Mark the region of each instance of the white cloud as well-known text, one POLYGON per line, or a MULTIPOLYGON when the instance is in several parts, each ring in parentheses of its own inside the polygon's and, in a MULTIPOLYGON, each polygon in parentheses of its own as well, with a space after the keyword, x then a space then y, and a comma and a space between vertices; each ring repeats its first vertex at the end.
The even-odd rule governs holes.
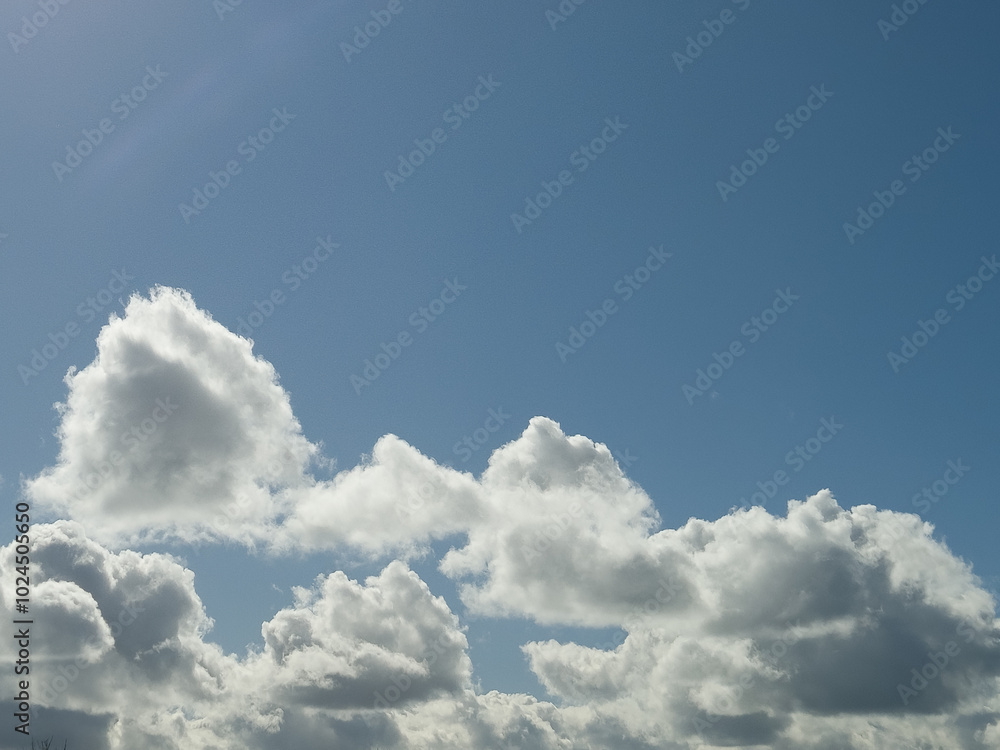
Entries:
POLYGON ((58 464, 26 483, 25 492, 40 504, 84 523, 93 536, 114 544, 161 538, 234 537, 249 541, 260 537, 281 511, 280 496, 269 489, 301 482, 303 469, 318 450, 304 439, 272 365, 252 355, 250 342, 231 333, 196 306, 188 293, 158 286, 147 299, 136 295, 129 300, 123 319, 115 317, 99 332, 96 360, 77 373, 71 369, 65 379, 69 392, 66 402, 57 406, 61 415, 58 464))
POLYGON ((477 522, 482 514, 479 487, 471 475, 439 465, 394 435, 387 435, 377 440, 369 460, 350 470, 341 472, 332 479, 299 489, 294 494, 294 504, 271 546, 277 550, 299 549, 314 550, 347 546, 373 554, 414 554, 424 550, 429 541, 464 531, 477 522))
MULTIPOLYGON (((1000 717, 997 690, 1000 671, 1000 622, 995 620, 995 603, 966 565, 930 536, 931 528, 910 515, 875 510, 871 505, 843 511, 826 491, 803 502, 791 502, 787 518, 774 517, 760 509, 736 513, 712 523, 692 521, 676 534, 701 540, 689 551, 695 578, 686 582, 702 595, 692 613, 679 616, 665 608, 634 625, 622 646, 611 652, 548 641, 524 646, 532 669, 550 692, 573 704, 599 706, 649 733, 656 730, 645 717, 657 716, 665 739, 682 739, 696 745, 699 735, 720 745, 808 746, 816 732, 802 732, 799 744, 788 741, 804 725, 833 736, 838 726, 882 723, 888 736, 917 738, 919 725, 951 738, 941 746, 956 747, 962 724, 981 728, 1000 717), (944 723, 934 716, 945 712, 954 718, 944 723), (914 677, 914 669, 932 677, 914 677)), ((843 736, 833 745, 857 747, 843 736)))
MULTIPOLYGON (((485 576, 482 581, 462 586, 462 599, 472 611, 482 614, 523 614, 542 622, 558 622, 599 626, 621 624, 633 610, 658 594, 665 575, 686 565, 686 560, 660 545, 650 544, 650 533, 660 522, 650 498, 623 474, 607 447, 581 436, 567 437, 554 421, 536 416, 519 438, 494 452, 480 481, 485 520, 469 529, 467 545, 448 553, 441 562, 442 571, 456 578, 485 576)), ((689 592, 679 592, 673 605, 692 596, 689 592)))
MULTIPOLYGON (((262 625, 263 649, 238 658, 206 641, 211 625, 195 592, 192 573, 168 556, 109 551, 86 537, 77 523, 59 522, 34 528, 39 632, 45 640, 76 632, 57 650, 41 649, 35 694, 48 726, 90 727, 97 748, 270 748, 348 744, 353 747, 434 748, 699 748, 703 739, 737 748, 759 742, 775 748, 905 748, 935 737, 942 748, 994 748, 1000 647, 991 601, 966 568, 910 517, 860 507, 845 512, 823 492, 778 519, 759 510, 735 513, 709 525, 701 553, 723 559, 695 562, 706 591, 717 591, 696 622, 661 611, 632 626, 625 643, 611 652, 551 641, 525 645, 529 664, 561 706, 525 695, 477 694, 465 636, 457 618, 404 563, 394 562, 362 584, 334 572, 295 592, 295 602, 262 625), (804 574, 823 592, 837 570, 849 570, 855 583, 840 582, 846 593, 825 603, 804 595, 801 588, 771 601, 772 618, 749 606, 752 592, 774 594, 773 567, 750 568, 731 586, 727 557, 755 548, 762 557, 796 543, 816 554, 826 549, 827 578, 806 567, 804 574), (945 564, 943 574, 927 579, 917 567, 891 584, 896 566, 909 564, 905 546, 874 549, 886 528, 901 522, 929 558, 945 564), (941 653, 954 639, 961 650, 908 706, 900 702, 896 686, 924 665, 926 652, 941 653), (863 592, 881 587, 877 608, 868 607, 863 592), (855 558, 829 551, 855 544, 855 558)), ((10 576, 14 560, 13 543, 0 551, 0 574, 10 576)), ((3 594, 3 612, 12 618, 11 600, 3 594)), ((776 558, 798 568, 803 559, 776 558)))
MULTIPOLYGON (((113 554, 86 536, 79 524, 61 521, 32 527, 32 639, 31 693, 35 707, 56 708, 55 723, 70 721, 77 714, 94 721, 110 716, 128 724, 159 716, 164 706, 192 704, 219 696, 219 678, 235 665, 217 646, 203 642, 203 636, 212 626, 194 589, 194 574, 163 554, 143 555, 130 551, 113 554)), ((13 581, 15 558, 13 543, 0 550, 0 575, 13 581)), ((13 602, 6 591, 0 595, 3 611, 13 619, 13 602)), ((13 661, 9 638, 0 647, 7 662, 13 661)), ((114 722, 96 725, 95 731, 107 732, 114 722)))
MULTIPOLYGON (((495 451, 480 478, 443 466, 393 435, 384 436, 360 465, 320 482, 306 471, 320 450, 303 436, 272 366, 252 354, 251 345, 214 322, 184 293, 159 287, 101 330, 95 362, 66 378, 58 464, 23 485, 27 496, 75 520, 34 527, 33 580, 40 643, 35 694, 49 727, 78 727, 87 747, 111 750, 321 747, 464 748, 700 748, 761 746, 812 750, 933 747, 954 750, 1000 748, 1000 634, 993 597, 918 517, 864 506, 845 509, 825 490, 775 516, 759 508, 663 530, 652 500, 624 474, 606 447, 537 416, 520 437, 495 451), (242 656, 226 654, 209 640, 211 626, 188 569, 170 556, 119 549, 148 539, 189 540, 233 539, 274 552, 354 550, 387 560, 383 571, 360 584, 335 571, 296 591, 294 604, 262 624, 263 647, 242 656), (612 651, 549 640, 524 644, 525 659, 553 700, 478 690, 460 619, 398 558, 425 552, 440 538, 456 543, 439 564, 456 582, 469 614, 584 626, 623 626, 628 637, 612 651), (76 492, 87 475, 115 457, 123 456, 89 492, 76 492)), ((0 574, 12 579, 13 545, 0 550, 0 574)), ((12 617, 10 591, 0 591, 3 612, 12 617)), ((0 644, 0 658, 12 659, 10 641, 0 644)))
MULTIPOLYGON (((85 536, 79 524, 64 521, 34 527, 33 564, 37 595, 33 637, 38 638, 31 675, 33 703, 39 711, 34 726, 90 738, 86 746, 111 750, 158 748, 206 750, 231 747, 250 748, 314 747, 353 740, 352 746, 367 747, 381 739, 399 748, 406 737, 426 736, 428 742, 465 741, 470 737, 492 738, 492 722, 509 732, 514 719, 487 719, 472 688, 468 643, 455 615, 404 563, 394 562, 362 585, 339 572, 320 577, 312 587, 295 589, 295 602, 262 625, 263 649, 242 656, 226 655, 206 638, 212 626, 195 591, 193 574, 177 561, 161 554, 143 555, 130 551, 110 552, 85 536), (75 634, 66 642, 51 648, 53 636, 75 634)), ((11 579, 15 557, 13 543, 0 550, 0 574, 11 579)), ((0 591, 0 611, 13 618, 13 600, 0 591)), ((0 658, 14 659, 11 638, 0 643, 0 658)))
POLYGON ((425 583, 401 562, 392 562, 379 576, 369 578, 362 587, 339 571, 321 579, 313 589, 295 589, 295 606, 281 611, 262 627, 265 645, 263 653, 248 663, 257 683, 271 685, 292 704, 329 708, 365 708, 403 706, 443 694, 458 693, 470 686, 471 664, 466 653, 467 643, 456 619, 442 599, 433 597, 425 583))

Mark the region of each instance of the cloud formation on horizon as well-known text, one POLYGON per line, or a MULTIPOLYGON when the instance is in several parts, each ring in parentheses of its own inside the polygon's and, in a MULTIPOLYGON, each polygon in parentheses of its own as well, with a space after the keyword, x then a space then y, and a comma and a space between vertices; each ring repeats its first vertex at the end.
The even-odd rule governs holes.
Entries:
MULTIPOLYGON (((52 693, 39 703, 50 725, 80 727, 93 748, 366 747, 421 748, 696 748, 765 746, 775 748, 1000 748, 1000 629, 993 596, 918 516, 863 505, 843 509, 828 490, 789 504, 784 518, 757 507, 664 530, 653 502, 622 470, 606 446, 582 436, 567 436, 553 420, 535 416, 519 437, 494 451, 480 477, 440 464, 393 434, 382 437, 359 465, 319 480, 310 469, 325 462, 320 445, 307 440, 272 366, 252 353, 252 343, 223 328, 182 291, 159 286, 101 329, 95 361, 66 375, 67 401, 58 407, 60 451, 56 464, 22 484, 26 497, 66 519, 34 527, 34 594, 45 641, 61 646, 40 650, 39 671, 52 693), (243 655, 227 654, 209 639, 212 625, 196 592, 193 573, 174 557, 131 550, 151 541, 209 543, 232 541, 273 554, 350 550, 384 562, 382 573, 357 583, 336 570, 295 591, 295 603, 261 624, 263 647, 243 655), (548 693, 547 698, 478 691, 461 616, 526 618, 541 624, 624 628, 626 639, 613 650, 547 640, 522 645, 527 664, 548 693), (406 564, 441 539, 453 543, 438 567, 457 582, 465 612, 456 614, 406 564)), ((0 549, 0 572, 12 575, 13 544, 0 549)), ((13 602, 4 590, 0 602, 10 615, 13 602)))

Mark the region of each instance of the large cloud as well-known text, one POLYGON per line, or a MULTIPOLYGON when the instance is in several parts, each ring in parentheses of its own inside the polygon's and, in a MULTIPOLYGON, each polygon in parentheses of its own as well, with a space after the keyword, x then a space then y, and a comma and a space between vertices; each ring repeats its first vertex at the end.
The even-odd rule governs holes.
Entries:
MULTIPOLYGON (((606 447, 537 416, 520 437, 495 451, 479 478, 441 465, 393 435, 384 436, 360 465, 320 482, 306 471, 320 449, 306 440, 270 365, 252 355, 251 343, 218 326, 183 292, 159 288, 101 331, 96 361, 68 377, 58 464, 24 485, 27 495, 77 520, 35 528, 34 604, 40 638, 55 646, 40 651, 38 703, 49 726, 79 726, 91 748, 188 749, 316 747, 469 748, 669 748, 752 747, 865 750, 879 748, 1000 749, 1000 634, 993 597, 918 517, 861 506, 842 508, 828 490, 789 505, 785 517, 757 508, 664 530, 651 498, 625 475, 606 447), (352 549, 387 561, 381 573, 361 583, 335 571, 296 591, 295 603, 262 624, 263 647, 242 656, 228 655, 208 640, 211 624, 195 591, 193 574, 171 557, 105 547, 156 539, 234 539, 275 552, 352 549), (524 656, 551 699, 478 691, 460 619, 397 557, 419 553, 441 538, 455 543, 439 565, 455 581, 468 614, 529 618, 539 623, 622 627, 624 639, 601 649, 550 640, 524 644, 524 656), (78 486, 117 452, 121 459, 85 492, 78 486)), ((11 546, 0 552, 0 573, 12 577, 11 546)), ((4 613, 13 617, 7 591, 0 593, 4 613)))
MULTIPOLYGON (((262 624, 263 648, 240 657, 225 654, 206 639, 212 626, 195 591, 193 574, 168 555, 109 551, 86 536, 79 524, 62 521, 35 527, 32 560, 35 584, 32 606, 34 648, 30 678, 35 730, 70 738, 71 744, 91 750, 219 750, 223 748, 352 747, 501 747, 505 736, 522 737, 526 731, 554 741, 557 732, 548 722, 556 708, 525 696, 477 695, 473 689, 468 644, 457 619, 442 599, 400 561, 360 584, 339 572, 320 577, 312 587, 295 589, 295 603, 262 624)), ((0 549, 0 576, 11 581, 16 563, 14 543, 0 549)), ((0 590, 0 613, 15 618, 12 598, 0 590)), ((15 659, 12 638, 0 641, 0 658, 15 659)), ((5 700, 12 698, 10 680, 0 687, 5 700)))
POLYGON ((878 738, 875 747, 917 747, 931 733, 942 738, 941 747, 995 747, 960 743, 963 726, 973 735, 1000 720, 997 690, 1000 671, 1000 623, 995 618, 995 603, 966 565, 930 536, 931 528, 912 515, 878 511, 871 505, 842 510, 827 491, 802 502, 790 502, 787 518, 774 517, 759 508, 735 513, 712 523, 693 521, 669 536, 700 540, 688 550, 695 574, 688 584, 701 593, 698 605, 682 615, 667 607, 650 607, 648 617, 634 624, 623 644, 613 651, 547 641, 524 646, 532 668, 549 691, 569 703, 596 707, 629 720, 629 726, 668 739, 728 746, 810 747, 815 736, 827 737, 831 747, 869 747, 857 741, 867 732, 878 738))
POLYGON ((65 403, 58 404, 60 452, 57 465, 26 483, 26 492, 38 502, 86 524, 91 535, 113 543, 155 538, 235 537, 250 541, 261 536, 281 510, 273 489, 302 482, 302 470, 319 449, 305 441, 272 365, 252 355, 251 342, 234 335, 198 308, 186 292, 158 286, 147 298, 132 296, 122 318, 115 317, 99 332, 97 359, 78 373, 71 369, 65 379, 70 392, 65 403))
MULTIPOLYGON (((59 522, 34 528, 36 635, 60 647, 40 650, 33 679, 41 726, 82 728, 95 748, 262 748, 305 746, 421 748, 682 748, 767 746, 777 748, 904 748, 908 747, 997 748, 1000 635, 993 602, 963 562, 953 557, 917 518, 862 506, 844 511, 825 491, 776 518, 761 509, 741 511, 712 523, 698 522, 700 543, 689 566, 704 594, 683 616, 660 601, 630 625, 628 636, 616 649, 597 649, 548 641, 524 645, 530 665, 557 704, 527 696, 476 692, 465 636, 454 613, 404 563, 394 562, 362 584, 334 572, 295 592, 295 602, 262 625, 263 648, 238 658, 207 642, 210 626, 188 570, 168 556, 109 551, 86 537, 78 523, 59 522), (774 565, 736 565, 748 554, 774 565)), ((13 576, 14 546, 0 549, 0 575, 13 576)), ((4 616, 13 617, 10 598, 0 595, 4 616)), ((13 659, 8 641, 0 658, 13 659)))
MULTIPOLYGON (((128 723, 149 721, 171 706, 194 705, 220 697, 222 682, 236 663, 202 638, 212 626, 194 589, 194 574, 163 554, 142 555, 128 550, 115 555, 86 536, 79 524, 61 521, 48 525, 35 525, 32 530, 32 649, 30 678, 33 706, 44 710, 42 726, 59 726, 80 717, 82 727, 97 721, 93 730, 104 734, 104 741, 91 747, 110 746, 108 737, 128 723)), ((15 548, 13 543, 0 550, 0 572, 5 580, 14 580, 15 548)), ((1 609, 10 617, 16 617, 8 592, 0 593, 1 609)), ((1 658, 12 660, 11 641, 4 638, 1 658)))
POLYGON ((482 580, 463 586, 462 599, 475 613, 528 615, 539 621, 595 625, 619 625, 667 584, 679 587, 669 607, 687 605, 695 595, 677 577, 687 566, 686 560, 663 546, 650 543, 650 533, 660 521, 649 497, 623 474, 607 447, 580 436, 567 437, 554 421, 536 416, 520 438, 494 452, 480 481, 484 509, 483 522, 470 527, 466 546, 450 551, 442 561, 442 571, 457 578, 474 577, 482 580))

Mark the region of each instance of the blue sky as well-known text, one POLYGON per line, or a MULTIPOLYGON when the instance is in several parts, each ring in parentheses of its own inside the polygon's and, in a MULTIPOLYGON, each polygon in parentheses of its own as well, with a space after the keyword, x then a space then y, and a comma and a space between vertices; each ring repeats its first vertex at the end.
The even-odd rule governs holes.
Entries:
MULTIPOLYGON (((6 312, 0 495, 12 511, 1 527, 13 537, 13 505, 30 495, 36 524, 72 517, 111 551, 163 552, 181 557, 214 628, 205 639, 238 656, 265 646, 260 625, 294 603, 291 588, 340 570, 356 581, 379 573, 399 553, 335 543, 271 553, 242 539, 206 541, 184 531, 157 541, 102 537, 101 516, 47 504, 23 483, 72 459, 60 454, 58 402, 67 402, 66 370, 91 366, 110 312, 124 318, 129 297, 160 285, 188 292, 195 306, 230 331, 253 321, 253 354, 272 364, 304 439, 317 447, 310 476, 320 483, 356 466, 389 433, 442 466, 480 477, 493 451, 520 438, 536 415, 607 447, 625 475, 648 495, 664 529, 678 529, 693 517, 713 523, 770 487, 763 506, 772 516, 828 487, 844 511, 861 504, 920 516, 993 594, 1000 583, 992 510, 997 461, 996 243, 996 8, 966 2, 795 4, 753 0, 698 2, 451 4, 418 0, 219 5, 204 0, 179 9, 77 4, 10 2, 0 14, 4 198, 0 203, 0 289, 6 312), (214 176, 219 188, 196 215, 184 209, 214 176), (377 378, 357 389, 367 363, 388 350, 377 378), (71 167, 66 155, 89 135, 96 144, 71 167), (869 229, 845 229, 875 202, 869 229), (380 30, 355 52, 356 26, 380 30), (47 20, 30 39, 22 26, 40 12, 47 20), (948 488, 928 509, 920 492, 948 488), (696 384, 700 370, 718 374, 705 390, 696 384), (524 212, 541 195, 537 219, 524 212)), ((423 556, 402 557, 457 617, 465 631, 476 689, 571 703, 529 668, 520 646, 549 638, 596 648, 621 632, 618 622, 543 616, 530 608, 501 617, 474 612, 438 564, 466 533, 429 531, 423 556)), ((87 412, 98 422, 115 409, 113 376, 87 412)))

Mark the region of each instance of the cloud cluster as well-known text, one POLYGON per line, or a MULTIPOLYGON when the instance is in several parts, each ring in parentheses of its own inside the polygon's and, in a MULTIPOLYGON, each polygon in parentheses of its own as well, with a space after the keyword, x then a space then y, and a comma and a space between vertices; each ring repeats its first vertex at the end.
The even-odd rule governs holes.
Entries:
MULTIPOLYGON (((308 746, 317 746, 317 738, 342 739, 353 723, 364 727, 367 736, 382 723, 384 732, 400 736, 383 717, 391 710, 471 696, 471 670, 466 639, 454 615, 403 562, 394 562, 362 585, 338 572, 318 579, 312 587, 295 589, 295 603, 262 625, 263 649, 238 658, 206 640, 212 625, 195 590, 193 573, 168 555, 109 551, 86 536, 79 523, 59 521, 35 527, 32 560, 34 575, 32 605, 34 649, 30 677, 34 704, 43 707, 35 724, 74 737, 71 724, 96 722, 100 738, 87 748, 147 748, 289 747, 286 740, 314 724, 308 746), (243 738, 235 746, 228 737, 243 738)), ((13 543, 0 550, 0 576, 13 580, 16 554, 13 543)), ((4 638, 0 651, 9 664, 15 659, 13 640, 4 638)), ((1 591, 0 612, 16 617, 8 592, 1 591)))
MULTIPOLYGON (((361 464, 322 481, 308 473, 322 452, 303 436, 273 368, 177 290, 161 288, 131 300, 124 315, 102 330, 94 363, 68 375, 57 465, 24 483, 25 495, 72 519, 35 528, 35 605, 44 642, 37 677, 48 691, 38 703, 49 726, 77 726, 91 748, 189 749, 317 747, 468 748, 665 748, 758 747, 811 749, 1000 748, 1000 630, 993 597, 918 517, 864 505, 843 509, 828 490, 790 504, 784 517, 756 508, 663 530, 653 501, 623 472, 606 447, 537 416, 517 439, 494 451, 480 477, 445 467, 393 435, 382 437, 361 464), (385 561, 383 572, 361 583, 334 571, 295 591, 295 602, 262 624, 263 647, 239 657, 216 647, 190 571, 174 558, 122 548, 149 540, 234 540, 275 553, 348 549, 385 561), (454 545, 440 561, 440 570, 457 581, 466 613, 489 617, 525 617, 539 623, 623 628, 624 640, 613 649, 547 640, 523 644, 525 660, 547 692, 545 698, 478 691, 461 619, 404 562, 443 538, 454 545)), ((13 548, 0 550, 0 574, 12 576, 13 548)), ((1 609, 12 615, 6 590, 1 609)))
MULTIPOLYGON (((110 747, 108 736, 133 724, 164 716, 157 710, 170 705, 191 705, 220 696, 220 679, 233 665, 218 647, 203 640, 211 624, 194 589, 194 574, 169 557, 161 554, 141 555, 130 550, 114 554, 87 537, 79 523, 61 521, 32 528, 32 653, 30 679, 34 704, 58 709, 44 723, 49 727, 72 726, 78 717, 83 726, 96 722, 94 730, 102 739, 92 747, 110 747)), ((15 550, 13 543, 0 550, 0 572, 5 580, 14 580, 15 550)), ((0 593, 3 611, 16 618, 8 590, 0 593)), ((9 663, 13 661, 12 642, 7 638, 0 647, 9 663)))
POLYGON ((952 739, 941 747, 990 747, 957 743, 956 724, 983 730, 1000 717, 996 691, 1000 672, 1000 625, 994 617, 995 603, 964 563, 931 537, 931 529, 911 515, 876 510, 872 505, 842 510, 827 491, 805 502, 790 502, 786 518, 775 517, 758 508, 735 513, 712 523, 692 521, 674 534, 700 541, 688 549, 695 577, 685 583, 700 594, 697 604, 678 613, 665 606, 636 624, 618 649, 607 651, 548 641, 523 646, 532 668, 549 692, 568 704, 598 706, 632 719, 630 725, 655 734, 657 724, 671 724, 664 736, 722 746, 810 747, 815 736, 838 737, 830 747, 868 747, 851 734, 834 728, 883 726, 876 747, 914 747, 927 739, 919 733, 934 725, 952 739))

